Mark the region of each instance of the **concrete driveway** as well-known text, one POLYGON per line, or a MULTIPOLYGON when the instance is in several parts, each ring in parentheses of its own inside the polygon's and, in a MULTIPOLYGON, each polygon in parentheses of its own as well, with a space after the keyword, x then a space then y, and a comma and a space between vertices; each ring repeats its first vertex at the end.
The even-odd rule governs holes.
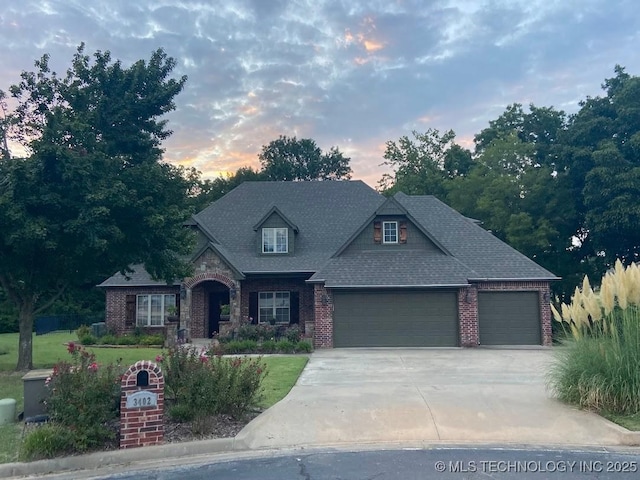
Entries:
POLYGON ((420 443, 507 443, 549 445, 616 445, 621 443, 622 430, 597 415, 570 408, 550 398, 545 385, 545 376, 554 353, 548 349, 335 349, 314 352, 298 381, 287 397, 251 422, 235 439, 250 448, 270 448, 307 445, 335 445, 347 443, 392 442, 420 443))

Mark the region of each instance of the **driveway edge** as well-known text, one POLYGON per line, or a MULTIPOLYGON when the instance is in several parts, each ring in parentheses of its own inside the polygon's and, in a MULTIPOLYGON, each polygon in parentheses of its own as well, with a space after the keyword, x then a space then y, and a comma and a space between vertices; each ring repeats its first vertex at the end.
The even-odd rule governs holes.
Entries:
POLYGON ((605 418, 606 417, 601 417, 609 429, 613 431, 617 435, 618 439, 619 445, 623 446, 627 446, 634 447, 640 446, 640 431, 631 431, 622 426, 615 423, 605 418))

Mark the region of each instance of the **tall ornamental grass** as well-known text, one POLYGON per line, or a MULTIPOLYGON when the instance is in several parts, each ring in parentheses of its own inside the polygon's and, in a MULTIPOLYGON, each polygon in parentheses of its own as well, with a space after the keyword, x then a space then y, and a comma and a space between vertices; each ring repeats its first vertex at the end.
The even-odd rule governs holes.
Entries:
POLYGON ((568 333, 564 348, 560 349, 550 374, 550 386, 559 399, 583 408, 621 414, 634 414, 640 412, 640 269, 635 263, 625 267, 618 259, 613 270, 604 275, 598 288, 594 292, 587 276, 583 279, 582 288, 577 287, 569 304, 561 304, 559 310, 552 305, 553 315, 568 333))

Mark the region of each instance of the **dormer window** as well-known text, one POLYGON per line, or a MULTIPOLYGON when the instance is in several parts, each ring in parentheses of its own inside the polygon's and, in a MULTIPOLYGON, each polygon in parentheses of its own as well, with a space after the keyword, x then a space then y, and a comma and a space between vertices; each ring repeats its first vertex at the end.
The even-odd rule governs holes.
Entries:
POLYGON ((262 228, 262 253, 288 253, 288 228, 262 228))
POLYGON ((383 224, 383 244, 398 244, 398 223, 394 221, 389 222, 385 221, 383 224))

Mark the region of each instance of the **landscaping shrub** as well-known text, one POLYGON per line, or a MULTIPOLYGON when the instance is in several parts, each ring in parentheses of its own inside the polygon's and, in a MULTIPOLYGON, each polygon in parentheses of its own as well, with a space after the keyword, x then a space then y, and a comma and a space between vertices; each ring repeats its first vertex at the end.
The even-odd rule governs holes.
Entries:
POLYGON ((168 409, 168 413, 169 417, 177 422, 188 422, 194 420, 194 415, 192 411, 188 405, 182 404, 177 404, 172 406, 168 409))
POLYGON ((298 325, 293 325, 285 329, 283 336, 285 339, 293 343, 296 343, 300 341, 302 337, 302 333, 298 325))
POLYGON ((631 414, 640 412, 640 303, 640 270, 634 263, 625 269, 618 260, 614 271, 603 276, 599 291, 593 291, 586 276, 581 289, 577 288, 569 304, 562 304, 560 310, 552 308, 555 319, 562 322, 569 335, 558 355, 550 375, 550 386, 561 400, 589 409, 614 413, 631 414))
POLYGON ((277 342, 277 351, 281 353, 293 353, 295 349, 296 344, 290 341, 285 339, 286 340, 281 340, 277 342))
POLYGON ((50 423, 39 427, 27 434, 22 443, 20 451, 20 459, 24 461, 28 461, 51 458, 68 454, 73 453, 75 444, 74 432, 66 427, 58 424, 50 423))
POLYGON ((79 338, 80 343, 85 346, 97 344, 98 340, 94 335, 88 334, 89 335, 84 335, 80 337, 79 338))
POLYGON ((275 338, 276 334, 276 327, 265 323, 260 324, 244 324, 238 327, 235 338, 235 340, 241 341, 250 340, 255 342, 269 340, 275 338))
POLYGON ((311 342, 305 340, 301 340, 299 341, 298 341, 295 347, 295 351, 298 353, 311 353, 313 349, 311 342))
POLYGON ((251 408, 257 405, 260 399, 260 383, 266 372, 266 368, 261 359, 209 357, 203 352, 194 347, 170 349, 166 356, 160 356, 156 359, 162 366, 165 378, 165 397, 172 412, 183 419, 192 418, 194 430, 203 433, 207 431, 209 426, 208 419, 215 414, 228 414, 238 419, 251 408), (176 414, 175 407, 179 407, 176 414))
POLYGON ((139 344, 148 346, 151 345, 163 345, 164 343, 164 336, 161 334, 155 334, 153 335, 145 335, 140 337, 138 341, 139 344))
POLYGON ((257 341, 251 340, 241 340, 243 341, 234 340, 224 345, 223 352, 226 354, 232 354, 253 353, 258 351, 258 345, 257 341))
POLYGON ((85 325, 81 325, 81 326, 77 328, 75 332, 79 340, 82 337, 84 337, 92 334, 91 328, 89 326, 85 325))
POLYGON ((95 361, 95 356, 72 342, 68 344, 68 350, 72 357, 72 362, 60 362, 53 366, 53 375, 46 381, 50 392, 45 405, 52 423, 51 427, 43 432, 39 427, 24 438, 24 454, 31 458, 69 451, 82 452, 99 447, 116 440, 116 432, 115 425, 119 416, 120 390, 120 378, 122 371, 121 365, 98 365, 95 361), (73 433, 69 436, 60 433, 60 429, 73 433), (53 445, 58 442, 58 446, 53 445))
POLYGON ((275 353, 277 350, 277 342, 274 340, 267 340, 261 343, 260 350, 264 353, 275 353))
POLYGON ((138 337, 131 335, 123 335, 116 338, 116 344, 119 345, 125 345, 125 346, 129 345, 134 345, 138 344, 139 340, 140 337, 138 337))
POLYGON ((116 343, 116 336, 111 334, 106 334, 98 339, 98 343, 102 345, 115 345, 116 343))

